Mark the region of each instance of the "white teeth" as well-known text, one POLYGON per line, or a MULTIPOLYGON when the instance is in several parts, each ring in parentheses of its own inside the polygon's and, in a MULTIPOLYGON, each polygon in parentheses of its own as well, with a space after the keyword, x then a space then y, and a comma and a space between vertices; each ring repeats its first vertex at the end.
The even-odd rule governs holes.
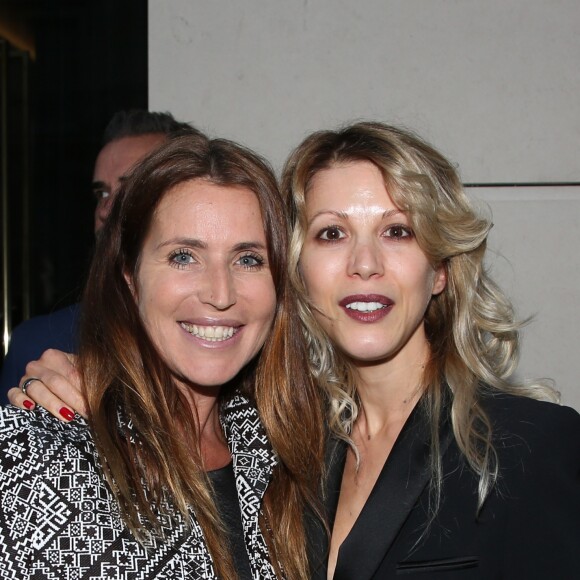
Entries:
POLYGON ((346 308, 362 312, 372 312, 386 307, 385 305, 378 302, 354 302, 346 305, 346 308))
POLYGON ((236 331, 234 327, 216 326, 201 326, 193 324, 189 324, 182 322, 181 325, 185 330, 194 336, 198 337, 210 342, 217 342, 224 341, 232 337, 236 331))

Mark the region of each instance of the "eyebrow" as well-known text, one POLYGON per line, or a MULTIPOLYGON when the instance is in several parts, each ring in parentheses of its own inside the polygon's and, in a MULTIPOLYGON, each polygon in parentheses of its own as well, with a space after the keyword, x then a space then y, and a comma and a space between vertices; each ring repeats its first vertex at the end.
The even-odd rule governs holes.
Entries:
POLYGON ((348 219, 348 216, 346 212, 337 211, 333 210, 321 210, 313 215, 309 222, 310 223, 319 217, 325 215, 330 215, 344 220, 348 219))
POLYGON ((91 184, 91 188, 93 191, 99 189, 108 189, 109 186, 104 182, 102 181, 93 181, 91 184))
MULTIPOLYGON (((173 238, 158 244, 157 249, 160 249, 167 246, 176 245, 185 246, 198 249, 207 249, 208 244, 198 239, 192 238, 173 238)), ((249 241, 247 242, 241 242, 233 246, 233 251, 256 250, 264 251, 267 249, 265 244, 257 241, 249 241)))
POLYGON ((383 214, 383 219, 385 218, 389 218, 395 215, 401 214, 405 214, 408 212, 396 208, 394 209, 385 211, 383 214))
MULTIPOLYGON (((329 215, 344 220, 348 220, 349 216, 346 212, 331 210, 321 210, 312 216, 312 218, 308 222, 308 226, 316 219, 321 216, 329 215)), ((383 212, 382 219, 386 219, 398 214, 403 214, 407 213, 402 210, 396 208, 391 210, 387 210, 383 212)))

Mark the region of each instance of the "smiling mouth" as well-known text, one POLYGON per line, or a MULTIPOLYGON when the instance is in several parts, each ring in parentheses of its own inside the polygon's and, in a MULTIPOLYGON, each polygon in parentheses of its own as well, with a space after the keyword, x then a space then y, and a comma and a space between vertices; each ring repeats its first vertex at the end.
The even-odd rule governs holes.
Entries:
POLYGON ((346 308, 352 310, 360 312, 372 312, 383 309, 387 308, 387 305, 377 302, 362 302, 359 301, 346 304, 346 308))
POLYGON ((394 301, 388 297, 380 294, 355 294, 347 296, 340 300, 339 304, 350 319, 354 320, 360 323, 375 323, 382 319, 390 313, 394 305, 394 301))
POLYGON ((229 326, 205 326, 180 322, 181 327, 193 336, 203 339, 210 342, 222 342, 231 338, 238 330, 237 328, 229 326))

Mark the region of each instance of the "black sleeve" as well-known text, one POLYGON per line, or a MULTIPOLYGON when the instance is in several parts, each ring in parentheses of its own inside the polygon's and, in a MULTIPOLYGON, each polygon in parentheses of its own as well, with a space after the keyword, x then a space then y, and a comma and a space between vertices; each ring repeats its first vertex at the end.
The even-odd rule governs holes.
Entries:
POLYGON ((561 580, 580 578, 580 415, 572 409, 543 403, 543 413, 519 419, 514 431, 520 438, 520 443, 517 447, 519 455, 519 484, 513 488, 514 494, 513 503, 507 523, 504 568, 506 578, 545 579, 550 578, 561 580))

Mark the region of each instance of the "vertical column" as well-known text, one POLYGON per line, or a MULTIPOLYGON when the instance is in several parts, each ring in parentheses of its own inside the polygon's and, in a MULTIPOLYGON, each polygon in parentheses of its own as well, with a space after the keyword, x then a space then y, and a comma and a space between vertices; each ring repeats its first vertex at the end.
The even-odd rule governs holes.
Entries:
POLYGON ((8 43, 0 38, 0 152, 1 156, 0 165, 2 221, 2 284, 3 290, 2 313, 2 328, 3 354, 6 354, 10 337, 11 325, 9 274, 9 250, 8 195, 8 165, 7 161, 8 155, 7 145, 8 139, 7 107, 8 59, 8 43))
POLYGON ((31 297, 30 280, 31 276, 30 259, 31 254, 30 249, 31 240, 30 221, 30 147, 29 143, 30 127, 29 88, 29 53, 18 49, 15 56, 21 61, 21 95, 22 99, 21 116, 21 125, 20 129, 22 138, 21 191, 22 208, 21 231, 22 264, 21 269, 21 289, 22 319, 27 320, 31 315, 31 297))

